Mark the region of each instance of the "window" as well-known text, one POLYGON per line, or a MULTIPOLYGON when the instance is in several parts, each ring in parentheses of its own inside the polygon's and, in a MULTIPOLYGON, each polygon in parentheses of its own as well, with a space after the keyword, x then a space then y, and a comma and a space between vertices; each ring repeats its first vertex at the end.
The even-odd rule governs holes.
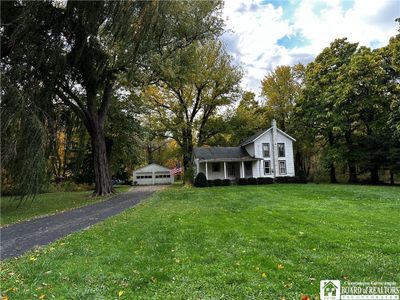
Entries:
POLYGON ((264 161, 264 172, 267 176, 267 174, 271 174, 271 161, 264 161))
POLYGON ((278 157, 285 157, 285 144, 283 143, 279 143, 277 144, 278 146, 278 157))
POLYGON ((270 157, 270 147, 269 143, 263 143, 262 146, 263 153, 263 157, 270 157))
POLYGON ((279 161, 279 172, 281 175, 285 175, 286 173, 286 165, 285 161, 279 161))
POLYGON ((220 172, 220 164, 218 163, 213 163, 212 166, 212 172, 220 172))

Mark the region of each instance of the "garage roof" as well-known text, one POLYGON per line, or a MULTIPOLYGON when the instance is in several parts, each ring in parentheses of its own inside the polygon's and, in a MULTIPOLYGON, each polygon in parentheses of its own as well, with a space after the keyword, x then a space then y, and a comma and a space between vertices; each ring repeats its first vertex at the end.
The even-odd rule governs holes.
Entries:
POLYGON ((133 172, 136 173, 150 173, 154 171, 155 172, 170 172, 170 169, 160 165, 153 163, 138 169, 133 172))

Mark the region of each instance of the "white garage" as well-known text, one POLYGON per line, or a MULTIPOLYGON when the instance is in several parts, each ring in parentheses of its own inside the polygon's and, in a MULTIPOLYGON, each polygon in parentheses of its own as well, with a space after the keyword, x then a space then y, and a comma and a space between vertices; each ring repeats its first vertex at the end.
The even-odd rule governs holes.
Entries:
POLYGON ((170 174, 171 170, 165 167, 153 163, 134 171, 133 172, 133 185, 144 185, 167 184, 172 184, 174 181, 174 176, 170 174))

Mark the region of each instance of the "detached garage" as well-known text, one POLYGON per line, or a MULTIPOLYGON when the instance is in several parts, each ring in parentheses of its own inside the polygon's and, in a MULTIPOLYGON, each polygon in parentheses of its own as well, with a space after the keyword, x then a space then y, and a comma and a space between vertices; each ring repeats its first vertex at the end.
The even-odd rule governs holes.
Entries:
POLYGON ((134 171, 133 174, 133 185, 144 185, 165 184, 172 184, 174 181, 174 176, 170 174, 170 169, 153 163, 134 171))

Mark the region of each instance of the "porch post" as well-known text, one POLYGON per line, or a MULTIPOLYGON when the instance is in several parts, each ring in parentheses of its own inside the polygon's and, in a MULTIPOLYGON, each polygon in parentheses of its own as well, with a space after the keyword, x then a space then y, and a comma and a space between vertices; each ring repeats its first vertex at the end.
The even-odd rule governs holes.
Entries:
POLYGON ((224 179, 227 179, 226 164, 226 162, 224 162, 224 179))
POLYGON ((208 179, 208 164, 209 163, 205 162, 206 176, 207 181, 208 179))
POLYGON ((242 160, 241 165, 242 174, 241 178, 245 178, 245 176, 244 163, 242 160))

